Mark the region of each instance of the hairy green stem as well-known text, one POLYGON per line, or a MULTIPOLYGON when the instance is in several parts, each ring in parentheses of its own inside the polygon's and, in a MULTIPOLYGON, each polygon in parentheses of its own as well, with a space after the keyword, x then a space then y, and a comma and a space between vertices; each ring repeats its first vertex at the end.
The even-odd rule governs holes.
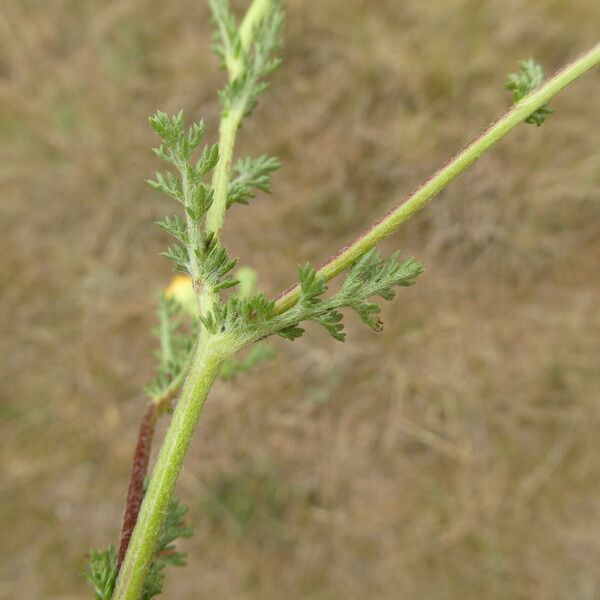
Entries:
POLYGON ((236 110, 225 114, 221 121, 219 139, 219 159, 214 171, 213 182, 214 195, 212 204, 207 214, 206 221, 206 231, 218 236, 223 226, 227 204, 227 200, 236 135, 243 116, 242 111, 236 110))
MULTIPOLYGON (((423 207, 494 145, 556 94, 579 77, 600 63, 600 43, 566 66, 541 86, 523 99, 461 151, 414 192, 349 245, 344 248, 320 267, 317 274, 326 280, 330 280, 350 266, 365 253, 396 230, 400 225, 423 207)), ((300 295, 300 285, 294 285, 277 298, 273 314, 281 314, 296 304, 300 295)))
MULTIPOLYGON (((223 226, 227 205, 227 196, 231 174, 232 160, 237 132, 242 121, 246 106, 241 106, 235 110, 231 110, 222 116, 219 135, 219 159, 214 171, 213 180, 214 195, 212 205, 207 214, 206 221, 206 231, 218 237, 223 226)), ((242 50, 242 54, 248 52, 253 42, 255 29, 273 7, 275 0, 254 0, 248 9, 240 27, 239 32, 242 50)), ((242 75, 245 67, 244 57, 229 53, 225 58, 230 82, 242 75)))
POLYGON ((204 337, 198 347, 156 463, 148 489, 144 498, 130 543, 118 577, 113 600, 139 600, 163 520, 186 454, 204 404, 213 383, 225 359, 233 353, 234 347, 230 340, 224 336, 204 337))
MULTIPOLYGON (((265 17, 274 6, 275 4, 274 0, 254 0, 250 7, 249 7, 243 20, 239 28, 239 31, 242 47, 246 52, 253 41, 254 29, 265 17)), ((241 69, 241 65, 237 68, 241 69)))

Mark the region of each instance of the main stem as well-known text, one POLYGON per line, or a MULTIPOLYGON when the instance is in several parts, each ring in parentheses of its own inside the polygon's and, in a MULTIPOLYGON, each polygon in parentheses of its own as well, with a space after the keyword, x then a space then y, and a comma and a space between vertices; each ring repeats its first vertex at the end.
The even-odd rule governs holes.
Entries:
MULTIPOLYGON (((528 95, 461 151, 414 192, 366 231, 358 238, 321 266, 317 274, 328 281, 350 266, 365 253, 397 229, 399 225, 421 209, 495 144, 560 91, 579 77, 600 63, 600 43, 562 69, 539 88, 528 95)), ((280 295, 275 304, 274 314, 281 314, 296 304, 300 295, 299 285, 295 285, 280 295)))
POLYGON ((197 350, 156 463, 148 489, 144 498, 130 543, 118 577, 113 600, 138 600, 142 591, 144 582, 164 517, 201 412, 209 392, 223 362, 229 356, 232 345, 226 338, 214 336, 203 339, 197 350))

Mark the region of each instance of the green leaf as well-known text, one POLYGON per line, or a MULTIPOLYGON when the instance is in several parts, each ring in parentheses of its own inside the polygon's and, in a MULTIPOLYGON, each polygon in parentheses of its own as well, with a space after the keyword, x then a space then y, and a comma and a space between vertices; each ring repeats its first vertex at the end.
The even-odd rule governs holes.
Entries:
POLYGON ((397 252, 386 260, 374 248, 361 257, 352 267, 339 291, 330 298, 323 298, 328 286, 313 267, 306 265, 298 269, 298 275, 300 286, 300 297, 297 304, 291 309, 279 316, 269 319, 269 312, 261 319, 255 319, 247 324, 249 328, 254 327, 256 336, 263 336, 275 333, 292 340, 301 336, 305 330, 298 325, 303 321, 313 321, 321 325, 338 341, 345 341, 341 309, 349 308, 355 311, 364 323, 376 331, 382 331, 382 324, 377 316, 380 311, 379 306, 368 299, 378 295, 387 301, 395 297, 395 287, 412 285, 423 271, 421 265, 412 259, 401 261, 397 252))
POLYGON ((179 143, 183 135, 184 118, 183 109, 176 115, 170 118, 167 114, 159 110, 150 119, 150 124, 154 130, 168 147, 173 148, 179 143))
POLYGON ((305 333, 305 329, 298 326, 298 324, 293 324, 288 326, 287 326, 277 330, 276 333, 280 336, 292 341, 300 337, 305 333))
POLYGON ((211 48, 220 59, 224 68, 229 57, 239 57, 241 54, 241 42, 234 15, 232 11, 228 0, 209 0, 209 4, 212 11, 213 21, 216 26, 213 41, 211 48))
POLYGON ((271 193, 271 174, 276 170, 280 168, 281 164, 277 158, 264 155, 255 159, 249 158, 245 158, 238 161, 232 171, 237 175, 229 185, 227 204, 229 208, 233 203, 248 204, 249 199, 255 197, 257 189, 267 193, 271 193))
POLYGON ((189 129, 186 137, 186 141, 188 146, 192 151, 196 149, 201 143, 205 133, 205 126, 202 120, 200 122, 192 124, 189 129))
POLYGON ((162 253, 161 254, 170 260, 175 264, 175 270, 184 273, 189 274, 189 260, 188 255, 186 249, 182 246, 174 244, 168 247, 167 250, 162 253))
MULTIPOLYGON (((223 36, 226 19, 222 22, 217 19, 219 26, 219 35, 221 40, 228 39, 228 43, 221 43, 218 48, 227 63, 228 58, 243 58, 244 70, 224 87, 219 94, 220 101, 225 113, 235 109, 241 110, 244 116, 248 116, 256 106, 258 97, 268 88, 268 84, 263 80, 269 75, 280 65, 281 60, 273 56, 282 46, 280 35, 284 19, 280 1, 276 1, 271 10, 255 29, 253 46, 250 51, 242 56, 243 52, 237 31, 235 38, 223 36)), ((228 5, 228 2, 211 0, 211 4, 228 5)))
POLYGON ((159 299, 158 312, 159 325, 154 332, 160 343, 156 356, 158 360, 155 379, 146 388, 146 393, 155 401, 163 397, 174 380, 180 379, 187 367, 196 342, 198 331, 197 322, 188 320, 188 325, 184 322, 183 317, 185 312, 183 308, 176 300, 161 295, 159 299))
POLYGON ((269 319, 275 303, 266 297, 264 293, 260 292, 247 298, 238 296, 234 294, 230 295, 225 302, 215 301, 210 312, 200 317, 203 324, 212 333, 219 331, 237 332, 241 336, 263 324, 269 319))
MULTIPOLYGON (((513 92, 513 103, 516 104, 526 96, 541 85, 544 79, 544 72, 542 66, 533 59, 518 62, 521 72, 509 74, 505 87, 513 92)), ((526 123, 533 124, 539 127, 553 111, 549 107, 548 103, 546 103, 525 119, 526 123)))
POLYGON ((173 173, 169 172, 162 173, 158 172, 155 175, 155 180, 147 180, 147 182, 152 188, 165 194, 175 199, 180 202, 183 202, 183 192, 181 182, 173 173))
POLYGON ((392 254, 387 260, 382 257, 376 248, 367 253, 354 264, 342 286, 341 294, 348 296, 356 295, 371 296, 378 295, 387 300, 392 300, 395 296, 394 287, 403 286, 411 286, 416 282, 416 278, 424 271, 422 267, 416 260, 408 259, 402 262, 399 259, 399 253, 392 254))
POLYGON ((237 259, 230 259, 226 250, 219 242, 217 238, 211 233, 204 237, 200 247, 195 250, 196 256, 200 264, 200 277, 203 283, 215 291, 236 285, 237 281, 230 278, 222 280, 237 264, 237 259))
POLYGON ((103 551, 92 551, 89 556, 88 571, 85 576, 87 580, 94 588, 95 600, 111 600, 115 586, 117 574, 116 565, 117 555, 113 546, 103 551))
POLYGON ((298 276, 301 288, 301 294, 299 304, 310 307, 323 301, 318 297, 321 295, 328 289, 324 279, 318 277, 316 270, 311 265, 307 264, 304 266, 298 268, 298 276))
POLYGON ((343 316, 341 313, 334 309, 330 309, 325 314, 316 316, 313 320, 322 326, 338 341, 344 342, 346 335, 343 331, 344 326, 342 322, 343 316))
POLYGON ((182 219, 176 216, 171 217, 167 216, 164 220, 156 223, 159 227, 176 238, 185 245, 188 241, 188 237, 186 225, 182 219))
POLYGON ((218 161, 219 155, 219 148, 217 143, 211 146, 206 146, 196 164, 195 169, 197 178, 201 179, 215 167, 218 161))

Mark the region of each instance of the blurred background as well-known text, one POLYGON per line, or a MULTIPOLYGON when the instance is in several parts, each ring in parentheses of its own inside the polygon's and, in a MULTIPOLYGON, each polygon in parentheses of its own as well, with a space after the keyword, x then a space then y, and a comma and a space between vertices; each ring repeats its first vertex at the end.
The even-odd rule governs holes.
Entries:
MULTIPOLYGON (((208 403, 178 487, 196 534, 184 543, 191 566, 168 574, 164 598, 259 599, 600 599, 600 197, 600 72, 595 70, 550 103, 555 113, 541 129, 522 125, 383 245, 420 259, 428 269, 415 286, 384 307, 385 332, 377 335, 348 316, 349 341, 340 345, 314 326, 297 342, 275 341, 278 357, 232 383, 219 382, 208 403)), ((143 182, 162 166, 149 150, 156 142, 146 120, 157 108, 206 119, 214 141, 218 117, 216 91, 225 81, 211 52, 207 6, 202 0, 3 0, 0 6, 0 456, 0 599, 89 599, 83 577, 86 551, 117 542, 134 440, 144 403, 143 388, 152 378, 156 295, 172 278, 171 264, 159 256, 168 239, 153 223, 175 207, 143 182)), ((258 271, 260 287, 273 296, 294 280, 296 264, 322 261, 387 210, 511 104, 503 83, 520 58, 536 57, 550 73, 597 41, 600 6, 596 0, 403 0, 288 1, 285 62, 239 139, 239 154, 275 153, 285 165, 275 176, 274 195, 231 210, 224 234, 233 254, 258 271)))

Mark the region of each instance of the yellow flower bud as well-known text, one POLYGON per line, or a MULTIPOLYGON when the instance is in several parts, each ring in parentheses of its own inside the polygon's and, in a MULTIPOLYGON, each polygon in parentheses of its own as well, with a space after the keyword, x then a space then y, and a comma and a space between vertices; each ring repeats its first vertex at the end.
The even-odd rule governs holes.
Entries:
POLYGON ((171 281, 165 292, 165 296, 168 298, 172 298, 180 304, 183 310, 191 316, 196 318, 198 315, 198 310, 196 298, 193 288, 191 276, 183 275, 176 275, 171 281))

